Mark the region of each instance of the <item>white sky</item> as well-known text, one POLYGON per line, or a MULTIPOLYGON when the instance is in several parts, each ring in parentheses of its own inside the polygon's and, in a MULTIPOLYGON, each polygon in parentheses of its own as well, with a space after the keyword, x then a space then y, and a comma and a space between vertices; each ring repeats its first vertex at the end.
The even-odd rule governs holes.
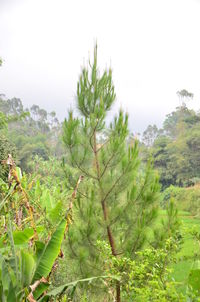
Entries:
POLYGON ((98 0, 0 0, 0 55, 4 62, 0 70, 0 93, 4 93, 8 98, 20 97, 26 107, 37 104, 49 111, 55 110, 62 120, 66 115, 68 108, 74 104, 77 82, 83 62, 87 62, 88 56, 92 55, 95 38, 98 42, 99 65, 101 70, 111 65, 113 70, 113 77, 117 95, 117 104, 115 109, 121 106, 125 110, 129 112, 131 130, 135 132, 145 130, 148 124, 155 123, 160 126, 166 114, 172 111, 179 103, 176 93, 178 90, 185 89, 194 93, 194 100, 190 103, 191 108, 200 109, 200 0, 98 0))

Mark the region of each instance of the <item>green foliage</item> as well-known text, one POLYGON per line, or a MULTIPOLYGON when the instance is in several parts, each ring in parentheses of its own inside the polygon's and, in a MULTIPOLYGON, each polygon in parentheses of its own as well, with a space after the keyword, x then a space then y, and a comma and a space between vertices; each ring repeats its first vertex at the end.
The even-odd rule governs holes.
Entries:
MULTIPOLYGON (((200 115, 192 110, 189 110, 185 105, 180 107, 179 107, 173 112, 167 116, 163 124, 163 128, 156 131, 156 139, 153 138, 153 126, 149 126, 144 133, 144 137, 149 136, 154 143, 152 147, 148 149, 148 153, 153 155, 155 167, 160 172, 160 180, 164 189, 172 184, 178 186, 187 186, 195 184, 196 180, 200 178, 200 170, 198 162, 200 146, 200 115)), ((147 147, 149 145, 146 139, 147 147)))
MULTIPOLYGON (((176 283, 170 279, 170 271, 168 268, 169 263, 173 263, 175 260, 175 255, 178 248, 177 242, 172 238, 166 239, 166 241, 162 249, 149 248, 136 253, 136 257, 134 261, 129 258, 123 257, 119 258, 113 257, 110 248, 106 243, 98 242, 98 246, 101 248, 102 258, 103 256, 105 270, 112 274, 119 276, 121 286, 123 301, 164 301, 186 301, 186 297, 176 291, 176 283)), ((107 287, 112 287, 113 283, 111 282, 107 287)))
MULTIPOLYGON (((14 301, 18 302, 25 301, 51 301, 52 297, 58 298, 60 302, 64 299, 73 299, 76 287, 80 284, 85 283, 96 283, 100 280, 109 279, 117 280, 116 276, 100 276, 66 283, 57 288, 50 286, 50 276, 57 266, 57 259, 61 250, 61 246, 65 233, 69 226, 70 220, 69 212, 72 209, 65 204, 68 197, 64 191, 65 201, 61 202, 63 198, 62 193, 56 188, 51 188, 51 192, 44 184, 40 184, 39 180, 33 182, 29 182, 24 174, 23 178, 18 172, 21 186, 21 190, 17 190, 13 182, 10 192, 6 186, 4 189, 4 198, 1 204, 3 203, 0 221, 0 231, 1 235, 0 242, 0 300, 7 302, 14 301), (25 217, 26 211, 29 196, 32 209, 34 208, 32 220, 34 219, 37 226, 32 228, 28 226, 31 224, 30 217, 25 217), (16 218, 19 213, 16 213, 23 207, 21 224, 17 223, 16 218), (37 233, 38 239, 34 238, 37 233), (37 204, 40 199, 40 205, 37 204)), ((72 202, 70 197, 70 203, 72 202)))
POLYGON ((182 210, 191 212, 182 214, 199 216, 199 188, 200 170, 199 166, 200 136, 200 115, 187 108, 185 102, 194 96, 184 89, 178 92, 182 105, 166 117, 162 130, 154 125, 148 127, 143 136, 143 158, 146 163, 141 163, 141 149, 137 140, 128 133, 128 115, 121 110, 108 126, 107 116, 116 98, 111 69, 105 70, 101 76, 97 66, 97 46, 94 47, 94 63, 89 62, 89 67, 83 67, 77 86, 77 107, 81 115, 75 118, 72 110, 64 122, 62 136, 66 149, 65 157, 63 161, 64 173, 58 159, 63 153, 60 137, 61 126, 54 112, 48 113, 37 105, 25 110, 20 99, 15 98, 9 99, 0 98, 0 162, 10 154, 19 160, 22 169, 32 174, 22 176, 20 168, 16 168, 10 185, 7 184, 8 168, 0 166, 0 301, 39 301, 119 301, 120 294, 122 301, 175 301, 200 302, 199 294, 200 276, 199 262, 200 256, 200 243, 199 220, 191 221, 194 217, 184 216, 184 224, 181 224, 175 204, 182 210), (167 188, 162 195, 162 209, 158 213, 159 189, 159 177, 152 167, 149 154, 153 156, 155 166, 159 172, 163 188, 167 188), (73 213, 71 208, 72 200, 77 197, 73 213), (172 184, 182 186, 195 185, 187 188, 168 186, 172 184), (77 179, 81 180, 84 175, 84 181, 77 185, 77 179), (68 229, 73 220, 74 224, 73 228, 68 229), (63 241, 68 230, 67 241, 63 241), (88 278, 80 279, 80 274, 88 278), (189 230, 184 231, 187 223, 189 230), (198 227, 192 228, 195 223, 198 227))
MULTIPOLYGON (((78 285, 83 283, 90 284, 95 282, 96 281, 102 281, 105 279, 111 280, 114 281, 118 281, 119 279, 119 277, 113 275, 113 276, 109 274, 108 276, 100 276, 88 278, 78 280, 65 284, 50 291, 46 293, 45 298, 44 296, 44 300, 46 297, 55 297, 62 294, 62 293, 67 291, 68 294, 70 294, 70 298, 73 299, 74 297, 75 290, 78 285)), ((43 299, 41 300, 42 302, 43 300, 43 299)))
POLYGON ((83 68, 79 81, 77 85, 77 93, 78 107, 83 116, 87 117, 91 120, 94 119, 93 121, 96 125, 96 119, 98 119, 98 125, 97 130, 104 126, 104 122, 105 114, 111 107, 116 97, 114 87, 112 81, 112 72, 110 68, 108 72, 106 71, 100 76, 97 65, 97 44, 94 49, 94 58, 93 65, 91 67, 91 71, 90 76, 87 68, 83 68))
MULTIPOLYGON (((10 243, 12 254, 11 258, 8 256, 6 257, 0 254, 1 263, 0 272, 0 287, 2 288, 1 297, 0 295, 1 301, 17 301, 21 302, 23 298, 27 297, 27 294, 29 291, 28 287, 35 282, 45 275, 46 277, 50 273, 55 260, 59 253, 64 233, 63 231, 66 226, 66 221, 63 221, 57 228, 53 235, 49 240, 46 245, 43 243, 43 250, 39 253, 35 253, 29 250, 27 245, 23 250, 17 247, 14 243, 12 235, 12 230, 9 231, 11 240, 10 239, 10 243), (12 290, 12 300, 9 298, 12 290), (14 260, 14 266, 12 265, 14 260), (5 276, 7 276, 7 281, 5 277, 5 276)), ((47 287, 45 285, 44 291, 47 287)), ((40 296, 44 292, 41 292, 40 296)))
POLYGON ((1 130, 7 127, 7 119, 4 113, 0 111, 0 130, 1 130))
POLYGON ((65 219, 61 221, 53 235, 51 237, 47 244, 43 249, 37 262, 36 268, 32 279, 33 282, 40 279, 41 277, 45 277, 46 278, 50 272, 53 265, 59 253, 66 226, 66 219, 65 219))
MULTIPOLYGON (((198 298, 200 294, 199 286, 200 282, 200 249, 197 251, 195 251, 195 255, 193 264, 188 276, 188 280, 187 278, 189 289, 188 287, 189 296, 190 296, 195 300, 193 301, 200 301, 200 299, 198 300, 198 298)), ((199 228, 195 227, 191 227, 188 231, 189 233, 196 242, 198 245, 199 248, 200 246, 200 235, 199 228)))
POLYGON ((181 223, 179 218, 178 217, 178 211, 173 199, 170 199, 165 205, 166 210, 166 214, 163 218, 160 213, 161 218, 162 217, 160 222, 156 224, 155 228, 154 229, 154 240, 151 245, 155 248, 162 248, 166 241, 170 238, 174 238, 180 244, 182 241, 182 236, 180 231, 180 227, 181 223))
POLYGON ((150 160, 146 167, 140 166, 138 143, 136 139, 130 146, 129 142, 128 115, 121 110, 110 125, 106 127, 106 118, 111 107, 115 100, 114 86, 112 82, 112 70, 104 71, 102 77, 97 68, 97 48, 95 47, 93 64, 90 63, 88 68, 83 68, 77 87, 77 105, 82 117, 75 117, 71 111, 63 125, 63 140, 69 155, 66 159, 66 174, 69 184, 74 185, 74 179, 79 173, 85 177, 78 191, 78 201, 76 205, 74 228, 69 230, 68 244, 65 249, 69 251, 69 258, 74 260, 74 275, 79 271, 85 277, 102 273, 102 268, 96 243, 97 239, 108 240, 114 256, 123 253, 133 258, 136 251, 142 248, 146 240, 146 231, 156 217, 159 193, 159 187, 158 178, 152 169, 150 160))
POLYGON ((58 120, 54 112, 48 113, 43 109, 36 105, 34 105, 28 110, 27 108, 25 111, 23 105, 20 99, 15 98, 11 99, 4 99, 0 98, 0 112, 2 111, 2 118, 0 113, 0 117, 2 122, 0 122, 0 127, 6 123, 8 123, 8 129, 6 132, 6 136, 16 145, 17 153, 20 164, 23 171, 30 172, 31 170, 31 162, 35 156, 39 156, 44 160, 48 160, 50 155, 58 156, 59 157, 62 153, 62 149, 61 140, 59 139, 60 131, 60 125, 58 120))
POLYGON ((155 140, 161 133, 160 132, 162 131, 158 130, 158 129, 156 125, 149 125, 145 131, 144 130, 142 139, 145 144, 149 147, 152 146, 155 140))
POLYGON ((164 191, 163 192, 162 197, 163 195, 163 205, 165 205, 172 197, 176 202, 177 208, 183 211, 188 211, 193 215, 194 215, 199 218, 200 212, 200 208, 199 204, 200 198, 200 193, 199 186, 198 184, 187 188, 183 188, 171 186, 164 191))

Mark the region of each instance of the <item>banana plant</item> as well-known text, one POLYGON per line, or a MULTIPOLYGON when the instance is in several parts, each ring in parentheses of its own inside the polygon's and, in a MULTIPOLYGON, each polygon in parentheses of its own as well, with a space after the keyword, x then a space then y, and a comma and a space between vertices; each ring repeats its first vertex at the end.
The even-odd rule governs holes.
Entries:
MULTIPOLYGON (((37 300, 49 286, 49 275, 60 252, 62 241, 71 221, 72 204, 75 199, 78 186, 83 177, 80 177, 70 199, 68 209, 64 215, 58 217, 54 220, 56 227, 48 233, 48 240, 44 239, 43 241, 39 240, 39 232, 43 233, 44 229, 42 226, 37 227, 38 221, 34 214, 35 210, 29 199, 29 195, 23 185, 23 179, 17 168, 11 155, 9 153, 8 159, 4 161, 9 167, 9 177, 8 177, 10 189, 8 193, 0 203, 1 209, 4 209, 3 214, 5 223, 1 223, 0 254, 0 301, 14 301, 18 302, 27 300, 32 302, 37 300), (20 220, 20 226, 15 222, 19 207, 29 215, 27 224, 23 218, 23 230, 20 220)), ((59 208, 56 204, 50 213, 53 218, 56 215, 59 208)))
MULTIPOLYGON (((69 294, 73 297, 76 288, 79 283, 96 281, 98 279, 111 278, 117 280, 119 279, 114 276, 102 276, 83 279, 68 283, 48 291, 50 284, 48 276, 51 272, 56 259, 58 256, 60 251, 61 245, 68 222, 64 218, 59 224, 46 245, 40 241, 35 241, 35 251, 31 253, 28 249, 24 250, 16 245, 14 243, 11 221, 9 224, 9 236, 11 248, 11 256, 0 254, 0 301, 5 302, 16 302, 27 301, 32 302, 41 301, 49 301, 51 297, 59 296, 67 290, 69 294)), ((18 237, 18 243, 20 243, 19 236, 18 237)), ((24 243, 22 236, 22 243, 24 243)))
POLYGON ((67 223, 66 219, 63 219, 59 224, 49 240, 46 244, 40 241, 35 241, 35 250, 24 249, 16 245, 15 246, 11 222, 9 218, 9 228, 8 233, 11 250, 11 256, 7 253, 0 253, 0 301, 4 301, 6 302, 13 301, 19 302, 27 300, 28 301, 36 301, 49 286, 48 277, 51 271, 55 261, 59 254, 67 223), (34 294, 32 293, 34 288, 34 294))

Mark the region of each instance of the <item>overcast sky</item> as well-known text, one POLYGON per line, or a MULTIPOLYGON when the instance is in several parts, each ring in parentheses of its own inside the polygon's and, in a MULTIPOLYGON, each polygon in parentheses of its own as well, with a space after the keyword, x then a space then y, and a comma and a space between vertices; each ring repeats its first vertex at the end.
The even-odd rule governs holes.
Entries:
POLYGON ((3 60, 3 65, 0 70, 0 93, 5 94, 8 98, 15 97, 20 98, 26 107, 36 104, 49 111, 55 110, 62 120, 67 114, 68 108, 74 104, 75 100, 77 80, 84 62, 88 61, 88 55, 92 56, 94 43, 97 38, 100 71, 111 65, 113 72, 113 77, 117 95, 117 102, 114 112, 120 107, 129 112, 131 130, 135 132, 141 132, 150 124, 156 124, 160 126, 166 114, 172 111, 179 103, 176 93, 178 90, 185 89, 194 93, 194 100, 190 102, 190 107, 200 110, 200 0, 98 0, 0 0, 0 56, 3 60))

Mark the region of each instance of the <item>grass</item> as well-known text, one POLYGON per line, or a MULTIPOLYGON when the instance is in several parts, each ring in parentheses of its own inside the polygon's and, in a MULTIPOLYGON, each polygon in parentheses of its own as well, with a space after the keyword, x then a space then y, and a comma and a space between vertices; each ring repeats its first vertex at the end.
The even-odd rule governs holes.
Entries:
MULTIPOLYGON (((185 292, 186 288, 185 286, 187 279, 188 281, 189 274, 192 268, 199 267, 199 262, 197 259, 197 255, 200 255, 200 247, 196 241, 194 240, 189 232, 194 226, 198 230, 200 230, 200 220, 191 215, 191 213, 184 211, 179 211, 178 216, 181 222, 181 231, 183 238, 183 243, 180 251, 177 255, 177 262, 172 267, 172 276, 175 281, 179 283, 180 281, 180 290, 185 292)), ((167 217, 167 214, 165 210, 161 210, 159 213, 156 223, 157 228, 167 217)))

